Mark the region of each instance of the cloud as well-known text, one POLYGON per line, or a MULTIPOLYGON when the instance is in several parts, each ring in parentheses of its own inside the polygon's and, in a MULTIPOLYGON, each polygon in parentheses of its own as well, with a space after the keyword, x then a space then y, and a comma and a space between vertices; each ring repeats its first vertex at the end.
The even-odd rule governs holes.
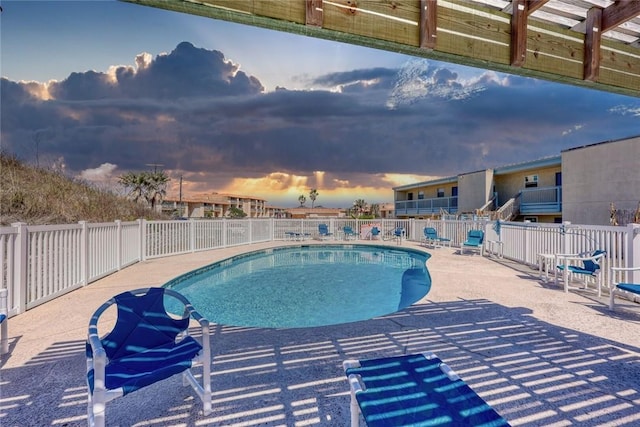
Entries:
POLYGON ((134 65, 113 66, 105 73, 94 71, 73 73, 61 82, 17 82, 1 79, 2 147, 30 162, 37 158, 63 159, 69 173, 97 180, 112 174, 145 169, 148 163, 160 163, 171 174, 173 190, 183 175, 183 190, 200 192, 223 191, 241 193, 249 190, 269 194, 268 200, 315 187, 327 199, 343 200, 351 189, 369 195, 389 194, 393 186, 466 172, 559 154, 561 149, 638 134, 640 103, 635 99, 480 70, 469 70, 425 60, 410 60, 398 70, 377 67, 320 75, 308 81, 315 90, 289 90, 283 86, 272 92, 264 92, 258 76, 247 75, 219 51, 203 49, 184 42, 167 54, 139 53, 134 59, 134 65))

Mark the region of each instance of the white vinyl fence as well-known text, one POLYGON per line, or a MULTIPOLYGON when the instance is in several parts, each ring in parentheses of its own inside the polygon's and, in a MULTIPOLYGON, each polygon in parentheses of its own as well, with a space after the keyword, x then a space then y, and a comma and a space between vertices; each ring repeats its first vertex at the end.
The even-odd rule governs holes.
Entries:
MULTIPOLYGON (((376 219, 360 220, 345 218, 281 219, 264 218, 173 221, 139 221, 91 224, 86 222, 65 225, 33 226, 17 223, 9 227, 0 227, 0 288, 7 288, 9 292, 9 315, 13 316, 135 263, 149 259, 206 250, 271 241, 286 240, 294 236, 301 241, 318 238, 318 225, 325 223, 335 239, 342 239, 344 226, 350 226, 363 239, 369 238, 371 226, 380 227, 382 239, 393 239, 396 228, 402 228, 406 239, 415 242, 423 241, 423 229, 428 226, 436 229, 439 236, 450 238, 453 246, 460 246, 471 229, 485 230, 486 241, 500 241, 505 258, 537 268, 539 253, 589 253, 601 248, 607 252, 606 263, 603 269, 605 289, 620 278, 611 277, 609 267, 640 266, 640 224, 631 224, 624 227, 579 225, 482 221, 376 219)), ((640 281, 640 277, 634 277, 633 281, 640 281)))

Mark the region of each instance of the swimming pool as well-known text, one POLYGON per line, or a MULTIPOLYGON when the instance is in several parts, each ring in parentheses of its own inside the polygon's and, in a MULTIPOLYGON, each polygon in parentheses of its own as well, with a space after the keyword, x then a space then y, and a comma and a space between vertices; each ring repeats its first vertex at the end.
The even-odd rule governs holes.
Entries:
POLYGON ((195 270, 172 280, 165 285, 184 294, 203 316, 215 323, 243 327, 291 328, 332 325, 364 320, 398 311, 416 302, 429 292, 431 281, 426 262, 431 255, 416 250, 367 245, 305 245, 262 250, 241 255, 195 270))

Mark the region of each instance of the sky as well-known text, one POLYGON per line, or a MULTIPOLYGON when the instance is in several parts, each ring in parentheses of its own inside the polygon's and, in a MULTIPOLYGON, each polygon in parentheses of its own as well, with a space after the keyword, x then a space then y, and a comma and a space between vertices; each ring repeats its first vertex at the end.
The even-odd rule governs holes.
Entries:
POLYGON ((640 98, 559 84, 259 28, 116 1, 0 1, 3 10, 0 16, 0 149, 28 163, 63 171, 68 175, 120 192, 116 178, 125 173, 161 168, 170 178, 168 196, 178 197, 181 181, 183 198, 214 192, 261 197, 271 206, 298 207, 298 197, 317 189, 316 207, 350 207, 357 198, 371 204, 393 202, 392 187, 558 155, 563 149, 640 135, 640 98))

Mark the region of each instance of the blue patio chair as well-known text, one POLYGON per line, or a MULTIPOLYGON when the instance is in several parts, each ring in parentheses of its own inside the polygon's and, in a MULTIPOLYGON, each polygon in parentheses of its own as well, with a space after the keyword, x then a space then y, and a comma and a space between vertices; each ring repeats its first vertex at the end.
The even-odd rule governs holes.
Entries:
POLYGON ((343 229, 344 236, 345 240, 356 239, 357 239, 357 233, 353 230, 351 226, 344 226, 343 229))
POLYGON ((375 226, 371 228, 370 234, 370 238, 372 239, 377 238, 380 234, 381 233, 380 229, 376 226, 375 226))
POLYGON ((318 228, 319 232, 319 236, 320 240, 324 240, 332 236, 333 235, 329 230, 327 224, 319 224, 318 228))
POLYGON ((451 240, 447 238, 443 237, 439 237, 435 228, 431 227, 425 227, 423 231, 424 235, 425 246, 431 245, 432 247, 443 246, 446 244, 451 245, 451 240))
POLYGON ((184 296, 173 290, 162 288, 148 288, 121 293, 100 306, 90 319, 86 346, 88 398, 88 420, 90 426, 105 426, 106 403, 157 382, 182 373, 183 383, 191 385, 203 403, 204 415, 211 413, 210 354, 209 323, 194 309, 184 296), (98 322, 105 311, 113 305, 117 307, 117 319, 112 330, 101 337, 98 331, 98 322), (201 343, 188 334, 190 318, 195 319, 199 324, 202 334, 201 343), (198 383, 191 370, 194 363, 202 363, 202 384, 198 383), (164 303, 168 307, 179 307, 179 314, 169 315, 164 303))
POLYGON ((342 364, 350 385, 351 402, 350 407, 352 427, 358 427, 361 413, 368 427, 433 426, 509 426, 508 422, 491 407, 476 393, 447 365, 432 353, 416 354, 364 360, 346 360, 342 364))
POLYGON ((0 289, 0 354, 4 354, 8 353, 9 349, 8 342, 8 292, 6 288, 2 288, 4 289, 0 289))
POLYGON ((557 285, 557 275, 559 271, 563 273, 564 289, 567 293, 570 288, 570 283, 574 275, 581 276, 584 280, 584 289, 587 289, 588 285, 587 281, 590 277, 595 279, 597 288, 597 295, 601 297, 601 292, 602 282, 600 274, 601 269, 600 264, 601 260, 606 256, 606 251, 598 250, 586 256, 578 254, 556 254, 557 263, 555 273, 555 280, 557 285), (573 265, 577 262, 583 263, 581 265, 573 265))
MULTIPOLYGON (((632 300, 634 296, 640 296, 640 283, 632 283, 628 282, 616 281, 614 285, 610 291, 609 310, 614 311, 614 300, 615 296, 625 296, 629 299, 632 300)), ((640 271, 640 267, 631 267, 627 268, 621 267, 611 267, 612 277, 615 277, 615 273, 620 273, 636 271, 640 271)))
POLYGON ((464 254, 465 250, 478 250, 481 256, 483 255, 484 239, 484 231, 480 230, 471 230, 468 232, 467 239, 461 244, 461 253, 464 254))
POLYGON ((396 227, 393 233, 394 238, 396 239, 399 244, 401 244, 402 240, 402 239, 405 235, 405 231, 403 227, 396 227))

